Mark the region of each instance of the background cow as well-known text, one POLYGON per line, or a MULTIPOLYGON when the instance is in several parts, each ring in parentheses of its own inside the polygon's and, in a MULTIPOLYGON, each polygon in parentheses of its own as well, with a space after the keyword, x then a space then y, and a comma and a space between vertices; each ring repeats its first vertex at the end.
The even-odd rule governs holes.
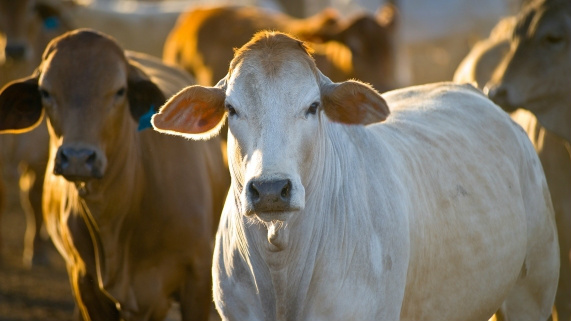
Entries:
POLYGON ((571 16, 571 2, 561 0, 537 0, 529 3, 520 13, 511 42, 511 48, 488 87, 489 95, 494 101, 503 107, 514 109, 520 107, 529 110, 535 114, 541 124, 551 131, 571 142, 571 84, 566 80, 571 71, 571 26, 567 23, 571 16))
POLYGON ((158 134, 144 129, 149 122, 147 113, 151 112, 182 87, 192 83, 192 79, 183 71, 164 65, 152 57, 123 51, 111 38, 89 30, 78 30, 56 38, 47 48, 37 72, 28 78, 11 83, 0 94, 0 131, 24 131, 41 121, 44 112, 49 120, 50 142, 51 147, 45 187, 45 219, 50 236, 65 259, 77 304, 84 320, 163 320, 174 298, 180 301, 183 320, 204 320, 208 318, 211 296, 210 272, 213 234, 227 189, 228 179, 218 141, 190 143, 182 139, 158 134))
POLYGON ((565 17, 570 17, 570 6, 566 10, 552 2, 537 1, 529 4, 522 11, 519 17, 508 17, 502 20, 492 32, 489 38, 476 44, 470 53, 459 66, 454 78, 455 82, 469 82, 488 92, 493 99, 511 114, 513 119, 525 129, 538 154, 543 166, 553 202, 558 230, 561 263, 559 283, 555 304, 558 320, 567 321, 571 320, 571 233, 571 160, 569 143, 554 131, 553 122, 546 122, 541 113, 553 107, 560 110, 557 114, 567 126, 571 126, 571 118, 565 118, 565 113, 571 106, 571 96, 560 86, 565 86, 565 68, 571 68, 571 60, 568 49, 563 48, 568 45, 552 43, 550 39, 554 33, 564 32, 568 35, 565 39, 557 40, 567 44, 571 39, 571 28, 562 28, 560 24, 565 17), (511 70, 507 81, 493 88, 506 69, 506 64, 510 64, 511 70), (541 66, 538 61, 560 56, 567 55, 567 62, 545 60, 541 66), (536 115, 518 108, 528 108, 536 115), (558 65, 550 67, 552 63, 558 65))
POLYGON ((302 42, 279 33, 260 33, 236 53, 226 77, 215 87, 190 86, 176 95, 152 118, 155 130, 196 139, 206 139, 216 134, 227 114, 229 123, 228 154, 232 183, 217 234, 213 270, 215 303, 224 320, 485 320, 497 310, 507 320, 545 320, 550 315, 557 284, 559 260, 555 223, 549 192, 539 160, 525 133, 481 93, 470 86, 435 84, 389 92, 382 98, 373 88, 357 81, 333 83, 318 70, 302 42))
MULTIPOLYGON (((48 156, 49 139, 45 122, 35 129, 22 135, 0 135, 0 168, 4 173, 0 185, 6 184, 6 205, 4 209, 0 208, 0 218, 3 210, 11 212, 18 212, 22 210, 25 214, 27 224, 23 260, 24 266, 41 265, 48 263, 48 251, 49 242, 42 232, 42 217, 41 206, 44 175, 46 168, 48 156)), ((0 89, 10 81, 30 75, 40 62, 43 50, 50 40, 69 29, 64 23, 54 5, 55 0, 24 0, 20 1, 0 0, 0 43, 4 44, 0 50, 0 85, 0 89)))
POLYGON ((355 78, 369 83, 379 90, 384 91, 396 86, 394 76, 394 50, 393 37, 396 12, 392 6, 387 6, 378 19, 370 14, 361 14, 346 21, 340 21, 333 11, 325 10, 307 19, 295 19, 287 15, 254 7, 240 7, 221 6, 196 8, 182 15, 166 41, 163 58, 166 62, 179 64, 196 77, 198 83, 205 85, 213 85, 227 73, 227 67, 233 55, 233 49, 241 46, 247 42, 255 32, 265 29, 280 30, 294 34, 303 39, 328 43, 324 44, 313 44, 317 62, 327 75, 340 81, 355 78))

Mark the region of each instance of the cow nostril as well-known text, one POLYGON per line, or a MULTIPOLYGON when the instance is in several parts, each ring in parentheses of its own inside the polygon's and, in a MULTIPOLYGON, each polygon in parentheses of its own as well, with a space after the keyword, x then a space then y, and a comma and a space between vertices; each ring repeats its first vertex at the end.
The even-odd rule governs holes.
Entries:
POLYGON ((250 183, 248 187, 248 191, 250 194, 251 199, 255 201, 258 200, 259 200, 260 196, 258 189, 256 187, 254 182, 250 182, 250 183))
POLYGON ((26 48, 24 45, 18 44, 9 44, 11 45, 6 45, 5 50, 5 55, 8 57, 16 60, 21 59, 25 56, 26 52, 26 48))
POLYGON ((67 155, 65 150, 62 150, 60 154, 60 159, 62 163, 68 163, 69 161, 68 155, 67 155))
POLYGON ((281 193, 281 197, 285 199, 289 198, 291 189, 291 183, 288 179, 284 187, 282 188, 281 193))
POLYGON ((94 151, 87 157, 86 162, 86 164, 91 165, 93 165, 95 163, 96 159, 96 154, 94 151))

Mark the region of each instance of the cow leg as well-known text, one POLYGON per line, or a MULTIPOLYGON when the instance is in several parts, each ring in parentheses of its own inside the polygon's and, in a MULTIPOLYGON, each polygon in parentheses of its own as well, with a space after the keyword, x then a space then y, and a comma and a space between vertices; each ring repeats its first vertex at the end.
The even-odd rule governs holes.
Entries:
POLYGON ((555 279, 558 275, 559 267, 558 261, 559 255, 557 248, 553 242, 545 242, 542 244, 535 244, 535 247, 528 251, 528 255, 521 269, 519 278, 515 285, 512 289, 496 315, 498 320, 519 321, 544 321, 550 318, 555 297, 556 289, 555 279))
POLYGON ((26 228, 23 260, 24 266, 30 268, 34 266, 44 266, 49 265, 48 251, 50 244, 50 240, 42 236, 43 219, 42 210, 42 200, 44 176, 41 172, 37 174, 33 171, 24 168, 20 180, 20 202, 26 216, 26 228))
POLYGON ((198 264, 194 264, 193 268, 188 272, 189 276, 181 288, 180 293, 180 304, 182 321, 187 321, 208 320, 212 303, 212 297, 211 264, 211 260, 206 260, 209 262, 201 262, 198 264))
MULTIPOLYGON (((5 193, 3 176, 1 170, 2 172, 1 166, 0 168, 0 227, 2 226, 1 223, 1 219, 4 211, 5 201, 5 193)), ((3 248, 2 237, 0 233, 0 264, 2 261, 2 256, 3 248)))
MULTIPOLYGON (((557 224, 559 236, 560 252, 560 275, 558 288, 555 303, 555 308, 557 312, 558 321, 571 321, 571 234, 568 232, 571 231, 571 215, 566 215, 562 214, 557 216, 557 224)), ((566 214, 571 213, 571 211, 564 211, 566 214)))
POLYGON ((79 312, 80 313, 75 313, 78 321, 88 320, 93 321, 109 321, 120 320, 120 314, 116 307, 115 303, 102 292, 100 290, 96 278, 90 275, 81 272, 72 267, 70 275, 74 296, 79 312))

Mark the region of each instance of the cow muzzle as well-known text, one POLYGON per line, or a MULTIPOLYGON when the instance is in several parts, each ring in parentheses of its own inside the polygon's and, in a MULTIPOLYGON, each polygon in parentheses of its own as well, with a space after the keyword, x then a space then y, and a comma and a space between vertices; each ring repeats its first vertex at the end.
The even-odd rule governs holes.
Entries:
POLYGON ((61 175, 69 181, 76 182, 84 182, 93 179, 100 179, 103 177, 105 164, 105 156, 98 150, 94 148, 76 147, 65 147, 63 146, 58 149, 56 156, 54 170, 54 175, 61 175))
POLYGON ((6 44, 5 49, 5 57, 11 59, 15 61, 21 61, 26 59, 28 55, 28 50, 27 46, 23 43, 15 42, 14 43, 10 42, 6 44))
POLYGON ((278 179, 264 180, 259 179, 255 180, 250 180, 246 185, 246 189, 245 193, 247 206, 246 207, 246 214, 278 212, 288 212, 298 210, 300 209, 293 200, 293 185, 291 180, 287 179, 278 179))
POLYGON ((513 97, 514 96, 513 91, 509 86, 504 84, 496 85, 492 85, 488 84, 484 89, 484 93, 495 103, 501 107, 501 108, 507 112, 513 112, 518 108, 517 103, 513 97))

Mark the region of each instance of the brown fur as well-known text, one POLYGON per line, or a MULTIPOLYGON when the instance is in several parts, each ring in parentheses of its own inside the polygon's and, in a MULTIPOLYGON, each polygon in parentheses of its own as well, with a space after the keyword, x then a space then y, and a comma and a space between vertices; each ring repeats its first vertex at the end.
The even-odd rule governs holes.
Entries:
POLYGON ((315 75, 317 73, 315 65, 310 55, 313 51, 307 44, 297 39, 293 39, 288 35, 277 32, 259 32, 254 35, 250 41, 240 48, 235 51, 234 57, 230 65, 229 75, 231 75, 233 70, 244 60, 250 55, 255 55, 256 64, 259 64, 267 75, 271 77, 275 75, 282 69, 283 65, 289 61, 298 57, 296 53, 301 52, 301 56, 312 69, 315 75))
POLYGON ((170 34, 166 42, 163 57, 167 62, 179 64, 194 75, 200 85, 212 85, 225 76, 233 56, 232 48, 239 48, 251 39, 252 35, 262 30, 276 30, 292 34, 305 41, 328 42, 324 44, 307 44, 315 49, 315 55, 318 67, 335 81, 343 81, 353 77, 369 83, 381 91, 394 87, 395 79, 392 68, 394 64, 392 36, 394 29, 391 25, 381 25, 374 17, 365 15, 357 17, 344 23, 338 23, 329 11, 325 11, 313 17, 297 20, 282 14, 271 13, 258 8, 214 7, 212 8, 197 8, 181 16, 177 24, 170 34), (359 45, 350 47, 350 43, 359 45))
POLYGON ((388 106, 382 97, 372 88, 362 83, 352 81, 348 81, 337 85, 322 87, 322 98, 325 111, 328 117, 334 121, 347 124, 356 124, 367 125, 373 123, 384 121, 390 113, 388 106))
MULTIPOLYGON (((49 241, 42 237, 43 222, 41 205, 43 184, 48 155, 49 139, 44 121, 35 129, 25 134, 13 135, 1 135, 0 140, 1 159, 2 169, 6 174, 0 182, 7 194, 5 210, 15 212, 23 211, 26 217, 26 232, 23 261, 25 266, 48 264, 47 252, 49 241), (30 183, 24 184, 29 188, 23 188, 19 180, 30 183)), ((5 61, 0 61, 0 88, 9 82, 30 75, 40 62, 43 49, 52 38, 66 31, 69 27, 58 8, 57 4, 61 0, 0 0, 0 44, 4 38, 6 47, 0 47, 1 51, 11 51, 10 47, 15 48, 20 47, 23 52, 23 56, 6 55, 5 61), (42 26, 47 19, 56 19, 60 24, 50 28, 42 26)))
MULTIPOLYGON (((213 234, 222 208, 229 181, 217 140, 206 142, 189 142, 183 139, 159 134, 149 130, 137 132, 138 110, 147 110, 161 99, 192 83, 191 78, 174 68, 162 65, 150 57, 136 56, 136 63, 110 38, 89 30, 80 30, 55 39, 47 50, 36 80, 41 89, 47 92, 37 110, 45 108, 50 122, 51 148, 45 187, 45 220, 51 237, 66 261, 73 292, 83 319, 100 320, 138 319, 163 320, 173 298, 179 299, 183 320, 208 320, 211 291, 210 272, 213 234), (84 174, 64 177, 53 173, 61 159, 60 154, 64 148, 88 148, 95 151, 101 177, 90 177, 84 174)), ((6 106, 0 105, 0 110, 8 110, 6 106)))

